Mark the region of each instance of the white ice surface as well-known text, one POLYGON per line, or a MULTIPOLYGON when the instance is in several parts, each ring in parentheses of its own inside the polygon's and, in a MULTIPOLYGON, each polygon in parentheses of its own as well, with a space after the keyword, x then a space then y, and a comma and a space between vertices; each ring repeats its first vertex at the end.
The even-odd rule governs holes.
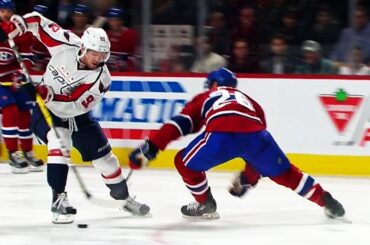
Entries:
MULTIPOLYGON (((8 165, 0 164, 0 208, 0 245, 7 244, 11 245, 24 244, 38 245, 45 244, 89 244, 145 245, 149 244, 174 245, 238 245, 242 244, 249 245, 269 244, 280 245, 370 245, 370 179, 327 177, 315 177, 329 191, 346 207, 347 216, 353 223, 347 224, 327 219, 323 214, 323 210, 316 205, 300 197, 291 191, 275 184, 268 179, 264 179, 257 187, 243 199, 233 198, 226 191, 233 174, 209 172, 208 176, 211 187, 218 204, 218 211, 222 217, 218 220, 206 221, 190 221, 182 218, 179 207, 193 200, 178 175, 174 170, 144 170, 133 174, 130 183, 131 193, 137 195, 137 199, 150 205, 153 218, 132 218, 115 209, 107 209, 95 206, 84 198, 71 170, 67 189, 70 201, 78 210, 75 223, 67 225, 55 225, 51 223, 51 194, 47 184, 45 172, 22 175, 11 174, 8 165), (76 228, 78 223, 86 223, 89 227, 85 229, 76 228)), ((109 198, 108 191, 101 180, 99 174, 92 168, 78 168, 90 192, 101 198, 109 198)))

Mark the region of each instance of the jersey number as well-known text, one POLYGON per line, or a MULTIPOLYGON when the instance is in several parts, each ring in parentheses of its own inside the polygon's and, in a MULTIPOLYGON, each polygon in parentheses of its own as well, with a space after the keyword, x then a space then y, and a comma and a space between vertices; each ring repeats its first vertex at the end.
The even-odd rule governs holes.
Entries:
POLYGON ((90 103, 94 101, 95 100, 94 97, 95 96, 89 95, 85 100, 80 103, 86 108, 88 108, 90 103))
POLYGON ((252 103, 251 102, 245 95, 238 91, 234 91, 234 93, 230 95, 229 91, 225 90, 218 90, 209 95, 211 96, 209 97, 218 96, 221 92, 221 94, 220 98, 215 101, 213 105, 213 109, 216 110, 231 103, 236 101, 239 104, 245 107, 251 111, 255 111, 255 110, 252 103))

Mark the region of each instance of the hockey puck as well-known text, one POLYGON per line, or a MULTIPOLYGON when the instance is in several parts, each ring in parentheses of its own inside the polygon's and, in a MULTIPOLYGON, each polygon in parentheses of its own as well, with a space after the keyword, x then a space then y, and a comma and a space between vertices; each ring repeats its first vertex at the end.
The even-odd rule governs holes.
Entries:
POLYGON ((78 224, 77 227, 80 228, 88 228, 88 224, 78 224))

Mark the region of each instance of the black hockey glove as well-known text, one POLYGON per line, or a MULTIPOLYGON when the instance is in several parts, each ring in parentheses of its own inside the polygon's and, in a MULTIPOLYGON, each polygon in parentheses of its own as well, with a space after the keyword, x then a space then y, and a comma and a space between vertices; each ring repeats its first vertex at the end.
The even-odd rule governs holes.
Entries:
POLYGON ((245 195, 247 191, 248 191, 256 186, 256 184, 252 186, 252 185, 248 183, 246 178, 243 172, 240 172, 239 175, 236 176, 232 183, 232 185, 229 189, 229 193, 234 196, 237 197, 241 197, 245 195))
POLYGON ((139 169, 147 166, 150 160, 155 159, 157 154, 159 150, 158 149, 151 141, 147 140, 145 140, 143 144, 133 150, 129 155, 129 165, 131 169, 139 169))

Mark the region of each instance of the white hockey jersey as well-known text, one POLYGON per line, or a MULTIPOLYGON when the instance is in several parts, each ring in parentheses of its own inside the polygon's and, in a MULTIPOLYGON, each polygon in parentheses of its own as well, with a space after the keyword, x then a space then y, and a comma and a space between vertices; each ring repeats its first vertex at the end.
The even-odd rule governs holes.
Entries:
POLYGON ((70 118, 80 115, 89 111, 100 102, 106 92, 109 88, 111 81, 111 77, 106 65, 97 68, 93 70, 84 69, 80 69, 77 55, 81 44, 81 40, 78 36, 71 32, 62 28, 54 22, 44 17, 35 11, 24 16, 24 18, 28 26, 28 30, 40 41, 47 47, 51 55, 51 58, 44 74, 41 83, 52 88, 55 94, 53 100, 46 104, 47 108, 55 115, 62 118, 70 118))

